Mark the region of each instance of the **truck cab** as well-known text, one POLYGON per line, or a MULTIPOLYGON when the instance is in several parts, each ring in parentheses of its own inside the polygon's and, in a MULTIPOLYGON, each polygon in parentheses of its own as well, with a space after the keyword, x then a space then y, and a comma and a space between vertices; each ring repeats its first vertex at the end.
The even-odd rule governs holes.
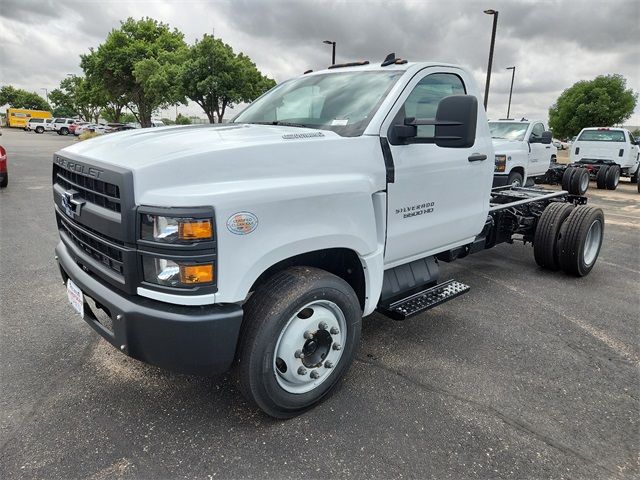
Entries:
POLYGON ((617 187, 617 179, 621 176, 630 177, 633 182, 637 182, 640 162, 640 155, 638 143, 629 130, 621 128, 597 127, 583 128, 571 146, 570 158, 573 163, 585 165, 597 175, 598 169, 603 167, 615 173, 617 177, 611 181, 617 187))
POLYGON ((511 185, 516 186, 523 186, 529 180, 534 180, 545 175, 551 163, 557 159, 557 149, 552 143, 551 134, 541 120, 506 120, 490 121, 489 126, 495 151, 495 168, 493 186, 511 185))
POLYGON ((462 67, 436 62, 411 63, 389 55, 382 64, 351 63, 305 74, 274 87, 227 124, 166 127, 119 132, 69 146, 56 153, 53 160, 53 195, 60 240, 55 253, 72 307, 102 337, 128 356, 171 370, 208 375, 233 369, 243 395, 271 416, 284 419, 299 414, 322 400, 345 374, 358 351, 362 318, 377 310, 397 320, 411 317, 468 291, 470 287, 454 280, 439 281, 439 266, 520 236, 536 246, 536 261, 542 266, 582 277, 592 269, 601 246, 603 222, 602 211, 569 203, 566 191, 492 189, 494 151, 484 109, 477 106, 480 93, 471 73, 462 67), (564 222, 572 225, 561 249, 557 230, 564 222), (587 231, 591 242, 585 249, 587 231))

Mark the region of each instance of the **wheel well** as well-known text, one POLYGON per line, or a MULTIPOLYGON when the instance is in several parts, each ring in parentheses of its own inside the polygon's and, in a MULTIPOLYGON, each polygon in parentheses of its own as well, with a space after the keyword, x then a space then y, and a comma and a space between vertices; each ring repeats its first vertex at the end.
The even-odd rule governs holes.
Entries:
POLYGON ((521 174, 524 180, 525 176, 525 172, 523 167, 519 166, 512 168, 511 172, 516 172, 521 174))
POLYGON ((352 287, 358 298, 363 309, 364 308, 366 296, 365 291, 366 287, 363 266, 356 252, 352 250, 343 248, 332 248, 323 250, 305 253, 283 260, 270 267, 257 278, 250 290, 252 292, 274 274, 280 271, 293 266, 305 266, 319 268, 329 272, 343 279, 352 287))

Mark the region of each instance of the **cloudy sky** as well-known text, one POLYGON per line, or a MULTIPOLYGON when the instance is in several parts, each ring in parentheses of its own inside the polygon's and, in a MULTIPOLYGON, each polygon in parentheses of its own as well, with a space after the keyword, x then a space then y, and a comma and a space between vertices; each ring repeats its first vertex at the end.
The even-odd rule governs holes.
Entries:
MULTIPOLYGON (((600 74, 621 73, 635 91, 640 91, 640 1, 636 0, 383 0, 344 0, 340 1, 280 0, 0 0, 0 82, 44 94, 43 88, 54 89, 68 73, 81 74, 78 56, 103 42, 108 32, 124 18, 149 16, 167 23, 183 32, 188 43, 212 31, 235 49, 249 55, 264 73, 281 82, 308 69, 321 69, 330 63, 331 47, 321 43, 325 39, 337 41, 337 62, 365 59, 380 62, 389 51, 412 61, 431 60, 462 64, 472 70, 483 91, 486 72, 492 19, 482 11, 489 8, 500 10, 488 113, 491 118, 503 118, 506 113, 511 73, 504 68, 517 66, 512 105, 512 117, 547 118, 548 108, 565 88, 582 79, 591 79, 600 74)), ((181 112, 205 117, 196 105, 180 108, 181 112)), ((640 126, 640 106, 627 123, 640 126)), ((170 109, 162 115, 173 117, 176 110, 170 109)))

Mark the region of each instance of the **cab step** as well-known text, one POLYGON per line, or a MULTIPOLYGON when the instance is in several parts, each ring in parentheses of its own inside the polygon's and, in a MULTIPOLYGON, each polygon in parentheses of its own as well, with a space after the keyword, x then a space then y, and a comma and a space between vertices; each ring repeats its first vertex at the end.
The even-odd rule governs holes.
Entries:
POLYGON ((466 293, 470 290, 469 286, 454 280, 447 281, 388 304, 384 304, 378 307, 378 311, 395 320, 404 320, 419 314, 427 310, 435 307, 447 301, 466 293))

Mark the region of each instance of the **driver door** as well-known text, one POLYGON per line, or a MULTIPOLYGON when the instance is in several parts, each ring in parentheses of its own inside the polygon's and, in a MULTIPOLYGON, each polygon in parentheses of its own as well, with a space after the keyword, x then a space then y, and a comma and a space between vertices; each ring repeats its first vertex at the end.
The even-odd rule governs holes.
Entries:
POLYGON ((394 165, 395 182, 388 184, 387 240, 385 254, 385 264, 387 268, 471 242, 484 226, 489 206, 489 195, 493 174, 493 152, 485 113, 482 107, 478 109, 476 140, 472 148, 444 148, 432 143, 419 143, 421 139, 433 138, 435 130, 433 126, 419 126, 417 140, 407 144, 393 144, 389 139, 389 130, 393 124, 404 123, 405 117, 434 118, 440 100, 448 96, 467 93, 478 97, 477 92, 467 92, 466 84, 473 85, 472 80, 465 78, 465 73, 457 69, 439 67, 425 69, 418 73, 406 87, 383 124, 380 136, 388 139, 394 165), (486 159, 478 160, 484 155, 486 159))

